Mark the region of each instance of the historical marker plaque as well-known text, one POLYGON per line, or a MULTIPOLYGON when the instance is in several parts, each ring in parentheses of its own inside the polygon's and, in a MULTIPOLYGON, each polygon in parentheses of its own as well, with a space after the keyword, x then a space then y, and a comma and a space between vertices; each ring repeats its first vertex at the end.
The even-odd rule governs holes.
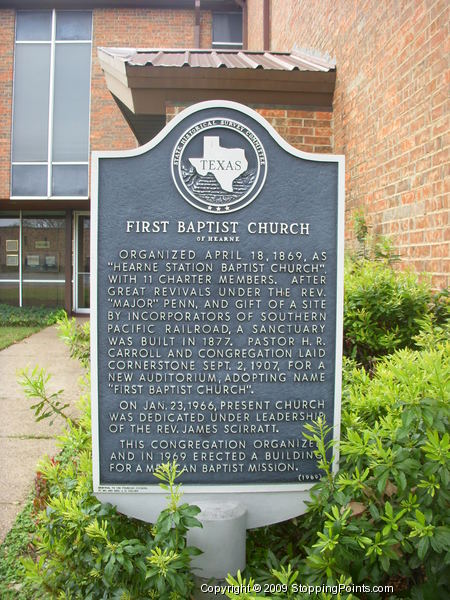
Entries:
POLYGON ((339 428, 342 309, 342 249, 343 157, 303 154, 285 143, 260 116, 239 104, 208 102, 192 107, 172 121, 156 139, 136 151, 94 154, 93 272, 97 274, 92 301, 94 437, 94 485, 99 494, 154 492, 158 484, 152 473, 158 464, 174 459, 186 469, 181 479, 188 492, 229 491, 247 492, 304 490, 320 478, 310 443, 303 437, 304 425, 321 415, 335 427, 335 437, 339 428))

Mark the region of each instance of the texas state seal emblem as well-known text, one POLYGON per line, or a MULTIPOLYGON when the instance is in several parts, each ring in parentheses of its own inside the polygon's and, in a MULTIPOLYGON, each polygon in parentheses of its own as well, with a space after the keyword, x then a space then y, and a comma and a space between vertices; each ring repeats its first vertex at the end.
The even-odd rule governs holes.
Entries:
POLYGON ((188 203, 200 210, 211 213, 229 213, 242 209, 254 200, 263 187, 267 172, 267 159, 262 143, 253 131, 245 125, 234 120, 223 118, 213 118, 204 120, 190 127, 176 143, 172 156, 172 176, 178 191, 188 203))

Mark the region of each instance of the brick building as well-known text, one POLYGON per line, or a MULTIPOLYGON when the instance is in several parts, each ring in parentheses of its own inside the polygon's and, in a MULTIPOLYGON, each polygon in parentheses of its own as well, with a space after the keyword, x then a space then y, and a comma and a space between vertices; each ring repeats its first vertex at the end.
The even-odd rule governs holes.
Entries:
POLYGON ((448 166, 448 67, 444 45, 448 42, 448 3, 441 1, 390 0, 384 3, 322 0, 318 3, 299 0, 82 0, 78 1, 0 0, 0 301, 24 305, 36 304, 61 305, 78 312, 89 310, 89 156, 91 150, 124 149, 144 143, 163 127, 165 121, 189 103, 213 98, 232 99, 250 105, 263 114, 287 141, 305 151, 344 153, 347 160, 347 215, 350 223, 354 209, 363 206, 376 231, 390 235, 407 263, 432 274, 435 287, 447 286, 448 230, 448 190, 445 186, 445 170, 448 166))
MULTIPOLYGON (((449 41, 450 5, 448 0, 363 0, 321 0, 313 3, 306 0, 270 0, 270 50, 296 47, 309 48, 328 53, 336 59, 337 70, 336 85, 333 101, 333 151, 346 155, 346 209, 350 219, 354 209, 364 207, 375 230, 392 238, 403 260, 403 266, 410 265, 419 272, 430 272, 435 287, 448 287, 450 235, 449 224, 449 41)), ((257 10, 257 1, 249 0, 249 6, 257 10)), ((260 45, 257 38, 252 44, 260 45)))

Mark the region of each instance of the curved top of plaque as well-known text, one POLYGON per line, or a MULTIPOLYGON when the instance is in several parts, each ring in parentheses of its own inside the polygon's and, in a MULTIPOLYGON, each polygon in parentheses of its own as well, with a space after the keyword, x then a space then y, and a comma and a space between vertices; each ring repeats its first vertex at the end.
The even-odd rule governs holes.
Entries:
MULTIPOLYGON (((203 212, 216 215, 234 213, 250 205, 264 189, 268 174, 279 168, 273 165, 273 156, 267 157, 265 148, 269 137, 281 149, 293 157, 316 163, 335 163, 337 167, 337 192, 339 209, 343 205, 345 189, 344 173, 345 155, 306 152, 298 149, 287 142, 264 117, 254 110, 237 102, 222 100, 210 100, 189 106, 173 117, 157 135, 144 145, 125 150, 92 151, 91 197, 95 202, 99 193, 98 170, 99 159, 123 159, 143 156, 156 150, 166 142, 170 143, 171 163, 170 167, 171 179, 179 194, 193 207, 203 212), (265 141, 258 131, 261 127, 265 135, 265 141)), ((166 169, 166 163, 156 165, 155 172, 159 174, 166 169)), ((339 238, 344 224, 340 223, 339 238)))
POLYGON ((199 114, 203 112, 207 113, 213 109, 215 113, 219 109, 225 109, 231 111, 235 111, 249 117, 261 125, 268 132, 281 148, 292 155, 306 160, 324 162, 336 162, 345 165, 345 156, 337 154, 317 153, 312 153, 303 151, 296 148, 287 142, 262 115, 253 109, 237 102, 225 100, 213 100, 209 101, 205 101, 194 104, 184 109, 170 120, 158 134, 144 145, 124 150, 115 150, 111 151, 105 150, 91 152, 94 160, 98 158, 131 157, 139 156, 147 152, 155 147, 166 138, 169 133, 182 122, 192 115, 196 115, 202 120, 199 114))

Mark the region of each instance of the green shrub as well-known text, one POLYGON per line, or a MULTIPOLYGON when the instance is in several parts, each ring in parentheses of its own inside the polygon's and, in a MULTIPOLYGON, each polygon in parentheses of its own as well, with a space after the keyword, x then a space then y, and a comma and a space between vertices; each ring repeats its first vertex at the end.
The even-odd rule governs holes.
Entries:
POLYGON ((448 289, 444 289, 434 293, 432 297, 431 307, 431 314, 434 321, 437 326, 443 326, 448 325, 450 317, 450 293, 448 289))
POLYGON ((420 404, 424 398, 445 397, 445 370, 448 360, 448 344, 440 344, 436 342, 434 346, 421 351, 401 350, 388 357, 381 358, 375 367, 374 376, 370 377, 364 369, 348 361, 345 362, 341 427, 344 434, 347 428, 354 428, 360 425, 367 427, 374 427, 381 417, 392 416, 393 406, 401 400, 405 405, 420 404))
POLYGON ((35 528, 33 516, 33 493, 30 493, 25 505, 21 512, 16 519, 11 529, 0 546, 0 598, 3 600, 11 600, 19 598, 23 600, 31 598, 23 589, 21 582, 23 575, 20 562, 18 557, 26 553, 35 528))
POLYGON ((387 263, 365 260, 359 262, 347 261, 346 265, 344 295, 344 353, 348 356, 354 358, 366 368, 372 368, 375 360, 382 356, 390 354, 399 349, 407 347, 415 347, 414 337, 419 333, 421 327, 420 320, 430 313, 431 292, 427 283, 420 283, 416 275, 408 272, 395 271, 387 263))
POLYGON ((201 509, 181 502, 182 493, 175 480, 179 473, 176 463, 159 465, 155 473, 162 488, 168 492, 168 508, 162 511, 154 525, 128 518, 118 513, 112 505, 100 503, 92 493, 92 469, 89 400, 87 395, 83 397, 81 418, 77 424, 68 421, 68 429, 61 438, 62 452, 56 459, 47 458, 40 463, 36 489, 35 507, 39 508, 36 533, 33 538, 34 556, 23 560, 26 589, 34 589, 41 596, 78 600, 121 599, 159 598, 163 600, 184 600, 189 597, 194 585, 190 570, 191 557, 199 553, 197 549, 186 545, 186 535, 189 528, 201 526, 196 517, 201 509))
POLYGON ((58 320, 58 327, 60 332, 60 336, 69 347, 71 357, 78 359, 85 368, 89 368, 90 362, 90 325, 89 321, 82 324, 77 324, 74 318, 69 319, 65 313, 58 320))
POLYGON ((370 372, 378 358, 391 354, 397 350, 408 347, 413 349, 421 346, 416 339, 420 331, 437 331, 437 327, 448 327, 450 310, 448 289, 434 294, 426 281, 420 282, 418 276, 414 273, 395 270, 392 265, 400 260, 400 256, 396 254, 389 238, 372 234, 363 210, 356 210, 353 214, 355 241, 353 247, 348 251, 345 266, 344 297, 344 355, 354 359, 370 372))
POLYGON ((363 260, 380 261, 386 264, 391 265, 400 260, 400 255, 395 252, 393 244, 389 237, 378 235, 371 232, 372 226, 367 223, 367 215, 364 209, 358 209, 353 212, 353 229, 356 240, 356 243, 348 252, 350 259, 356 262, 363 260))
POLYGON ((62 404, 59 399, 63 391, 62 389, 52 393, 47 391, 46 385, 51 378, 51 375, 46 373, 44 369, 40 369, 36 367, 31 371, 27 368, 19 370, 19 383, 22 387, 26 397, 37 401, 29 407, 34 411, 36 422, 49 418, 51 426, 53 424, 55 417, 59 416, 68 422, 69 416, 63 411, 71 405, 68 403, 62 404))
POLYGON ((55 324, 59 319, 66 315, 63 309, 52 309, 40 307, 16 307, 5 304, 0 304, 0 326, 40 326, 42 327, 55 324))
POLYGON ((449 344, 433 351, 414 352, 405 350, 384 361, 377 367, 373 378, 350 389, 343 408, 344 434, 340 445, 341 455, 340 471, 331 484, 325 480, 316 487, 305 524, 318 531, 316 541, 310 546, 306 560, 307 571, 313 578, 350 576, 353 582, 370 583, 400 581, 418 597, 444 597, 449 590, 445 579, 450 541, 448 509, 450 473, 449 410, 449 344), (358 405, 353 404, 361 392, 358 405))
MULTIPOLYGON (((249 533, 249 563, 247 571, 258 582, 286 583, 288 576, 304 584, 336 584, 347 582, 357 585, 393 585, 396 592, 388 597, 424 600, 449 597, 450 527, 449 505, 450 461, 449 419, 450 415, 450 344, 438 335, 433 347, 415 351, 405 349, 383 359, 376 366, 372 377, 350 360, 344 361, 344 382, 340 470, 335 476, 325 478, 313 488, 311 501, 306 514, 287 523, 249 533)), ((318 459, 326 462, 326 446, 322 445, 323 425, 317 424, 311 433, 318 443, 318 459)), ((328 598, 327 594, 280 594, 271 598, 328 598)), ((380 598, 384 595, 343 591, 341 598, 380 598)), ((253 599, 259 595, 230 595, 230 599, 253 599)))

